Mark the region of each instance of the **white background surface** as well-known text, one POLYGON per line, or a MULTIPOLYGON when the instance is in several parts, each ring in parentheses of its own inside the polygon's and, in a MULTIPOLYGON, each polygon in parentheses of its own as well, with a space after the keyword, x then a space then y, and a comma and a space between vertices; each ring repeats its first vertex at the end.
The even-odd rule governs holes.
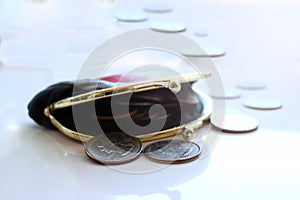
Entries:
POLYGON ((4 64, 0 67, 0 162, 0 199, 232 199, 300 199, 300 168, 299 79, 300 71, 299 36, 300 2, 294 1, 189 1, 170 1, 174 11, 166 14, 149 14, 149 20, 141 23, 118 23, 113 16, 116 10, 128 8, 142 10, 143 1, 121 1, 113 2, 96 0, 50 1, 43 3, 34 3, 30 1, 2 0, 0 4, 0 34, 2 41, 0 48, 0 58, 4 64), (75 79, 79 69, 86 57, 93 49, 112 36, 125 31, 149 26, 151 22, 158 19, 181 21, 187 25, 187 30, 184 34, 188 35, 200 44, 218 46, 226 49, 226 56, 213 59, 226 87, 235 87, 240 82, 246 80, 262 82, 266 85, 266 89, 257 91, 242 91, 242 98, 226 101, 228 108, 233 108, 257 118, 261 124, 256 132, 238 135, 222 133, 215 147, 210 155, 187 164, 166 166, 152 163, 142 156, 137 160, 116 169, 94 163, 85 156, 83 145, 64 136, 57 131, 48 130, 38 126, 27 116, 27 104, 35 94, 49 85, 58 81, 75 79), (267 111, 252 110, 243 107, 243 99, 257 96, 278 98, 283 101, 283 109, 267 111), (152 166, 162 168, 153 172, 136 174, 123 172, 118 169, 133 169, 135 166, 148 168, 152 166), (208 37, 200 38, 193 36, 193 31, 204 28, 208 33, 208 37))

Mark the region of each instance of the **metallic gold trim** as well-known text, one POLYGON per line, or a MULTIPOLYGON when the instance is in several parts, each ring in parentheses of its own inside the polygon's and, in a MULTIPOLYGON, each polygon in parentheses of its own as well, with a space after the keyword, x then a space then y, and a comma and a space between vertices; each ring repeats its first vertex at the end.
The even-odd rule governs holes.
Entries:
POLYGON ((83 103, 96 100, 113 96, 125 94, 129 93, 146 91, 155 89, 166 88, 170 89, 172 92, 176 93, 180 91, 180 84, 190 82, 196 81, 210 76, 212 74, 206 73, 208 74, 188 74, 181 77, 173 77, 167 80, 162 80, 147 82, 138 83, 134 84, 121 86, 113 88, 110 88, 94 91, 89 92, 79 95, 63 99, 53 104, 51 110, 53 110, 67 107, 72 106, 83 103))

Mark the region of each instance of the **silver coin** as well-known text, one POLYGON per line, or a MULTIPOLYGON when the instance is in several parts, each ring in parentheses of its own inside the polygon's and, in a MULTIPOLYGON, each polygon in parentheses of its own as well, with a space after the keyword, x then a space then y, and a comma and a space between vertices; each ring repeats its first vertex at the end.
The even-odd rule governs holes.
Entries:
POLYGON ((265 88, 266 87, 263 83, 255 82, 242 82, 238 84, 238 88, 246 90, 260 90, 265 88))
POLYGON ((170 12, 172 11, 172 7, 168 6, 170 5, 162 4, 149 4, 144 6, 144 11, 154 13, 163 13, 170 12))
POLYGON ((211 92, 213 93, 209 95, 213 98, 226 99, 233 99, 240 98, 241 96, 241 94, 239 90, 233 89, 224 89, 224 91, 222 92, 211 92))
POLYGON ((215 57, 224 56, 225 54, 225 50, 221 48, 217 47, 191 47, 187 48, 184 48, 181 52, 181 53, 183 56, 192 57, 215 57))
POLYGON ((186 27, 184 24, 177 22, 172 22, 160 21, 156 21, 158 22, 153 22, 151 25, 151 29, 156 30, 154 31, 165 32, 169 33, 180 32, 185 31, 186 27))
POLYGON ((282 108, 282 102, 279 100, 275 99, 271 99, 255 98, 251 98, 244 100, 244 106, 250 108, 254 109, 267 110, 271 110, 278 109, 282 108))
POLYGON ((245 132, 249 132, 257 129, 258 125, 259 125, 258 120, 252 117, 245 115, 237 113, 227 113, 223 114, 213 114, 210 121, 215 127, 220 129, 225 132, 240 133, 245 132))
POLYGON ((199 37, 207 37, 208 35, 208 33, 204 30, 197 30, 194 32, 194 36, 195 35, 199 37))
POLYGON ((137 158, 140 154, 142 150, 142 143, 138 138, 130 136, 124 133, 108 133, 107 135, 103 134, 94 137, 85 144, 85 150, 87 155, 91 158, 103 164, 110 164, 108 165, 125 163, 133 160, 137 158))
POLYGON ((145 14, 141 12, 129 11, 121 11, 117 13, 116 12, 115 17, 116 19, 123 22, 137 22, 146 21, 148 19, 148 15, 145 14))
POLYGON ((183 163, 187 162, 192 161, 198 158, 201 152, 201 150, 200 146, 195 143, 187 141, 177 140, 162 140, 164 141, 160 141, 152 143, 146 146, 144 150, 144 154, 150 159, 157 162, 166 163, 183 163))

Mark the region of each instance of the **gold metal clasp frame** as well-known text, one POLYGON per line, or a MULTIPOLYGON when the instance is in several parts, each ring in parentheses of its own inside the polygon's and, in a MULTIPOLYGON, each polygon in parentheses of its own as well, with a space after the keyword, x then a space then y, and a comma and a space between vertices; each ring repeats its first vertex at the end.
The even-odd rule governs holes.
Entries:
MULTIPOLYGON (((54 110, 60 109, 100 99, 107 98, 112 96, 145 91, 163 88, 168 88, 174 93, 178 93, 181 89, 181 84, 184 83, 193 82, 210 76, 210 74, 186 74, 186 75, 175 77, 165 80, 152 81, 139 83, 128 85, 120 86, 113 88, 102 89, 89 92, 79 95, 63 99, 52 104, 48 106, 44 109, 44 113, 50 120, 53 125, 60 131, 67 136, 76 140, 84 142, 90 140, 93 136, 82 133, 77 132, 67 128, 60 123, 52 114, 54 110)), ((213 104, 211 98, 206 94, 200 91, 195 91, 199 98, 203 104, 203 110, 199 118, 189 123, 180 126, 165 130, 141 135, 137 136, 142 142, 150 141, 173 136, 182 133, 184 138, 190 140, 193 136, 195 130, 201 128, 204 124, 210 117, 213 109, 213 104)))

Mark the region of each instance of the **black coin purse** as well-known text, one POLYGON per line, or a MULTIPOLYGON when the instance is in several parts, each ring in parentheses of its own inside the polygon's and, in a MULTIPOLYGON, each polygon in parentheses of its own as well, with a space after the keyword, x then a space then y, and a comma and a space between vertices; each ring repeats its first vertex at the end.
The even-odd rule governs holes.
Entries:
POLYGON ((207 74, 187 74, 182 76, 172 77, 165 80, 159 80, 143 82, 139 82, 131 84, 118 84, 102 80, 83 80, 71 82, 61 82, 50 86, 36 95, 31 101, 28 106, 29 116, 37 123, 48 128, 55 128, 64 134, 73 139, 85 142, 98 134, 103 133, 107 134, 115 132, 123 132, 130 135, 138 137, 142 142, 149 141, 172 136, 182 133, 186 139, 192 138, 196 129, 200 128, 209 119, 212 112, 212 102, 210 97, 200 91, 192 89, 193 83, 208 76, 207 74))

